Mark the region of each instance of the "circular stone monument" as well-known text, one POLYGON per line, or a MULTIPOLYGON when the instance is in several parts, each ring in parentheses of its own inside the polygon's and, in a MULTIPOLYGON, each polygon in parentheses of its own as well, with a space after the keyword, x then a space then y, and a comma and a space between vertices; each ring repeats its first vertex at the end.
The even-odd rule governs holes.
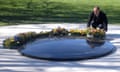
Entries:
POLYGON ((106 41, 98 42, 93 42, 89 40, 85 39, 77 38, 78 39, 72 38, 52 38, 50 39, 40 39, 28 44, 27 43, 21 51, 20 49, 21 54, 26 56, 39 59, 54 60, 60 61, 73 60, 79 60, 90 59, 99 57, 104 56, 113 52, 114 50, 115 52, 115 48, 110 42, 106 41))

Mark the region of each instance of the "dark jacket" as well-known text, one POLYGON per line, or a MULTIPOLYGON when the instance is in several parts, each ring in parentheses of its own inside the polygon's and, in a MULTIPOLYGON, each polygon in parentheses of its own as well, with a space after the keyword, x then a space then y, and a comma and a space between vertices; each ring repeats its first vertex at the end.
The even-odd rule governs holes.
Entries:
POLYGON ((96 14, 95 16, 93 12, 90 14, 89 19, 87 26, 88 27, 93 26, 91 27, 97 28, 98 27, 105 30, 106 31, 107 31, 108 21, 106 15, 106 14, 101 11, 100 12, 97 18, 96 14))

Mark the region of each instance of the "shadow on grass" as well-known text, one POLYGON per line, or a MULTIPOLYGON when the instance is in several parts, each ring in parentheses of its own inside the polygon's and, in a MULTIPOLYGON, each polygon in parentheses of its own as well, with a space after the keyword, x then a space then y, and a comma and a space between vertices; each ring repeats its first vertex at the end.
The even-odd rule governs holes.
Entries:
MULTIPOLYGON (((37 3, 35 2, 36 3, 33 2, 32 6, 29 7, 29 4, 27 7, 27 3, 23 3, 25 4, 21 7, 17 6, 17 5, 14 7, 2 7, 1 6, 0 11, 2 14, 0 14, 0 20, 1 22, 5 22, 9 24, 8 25, 19 23, 40 23, 57 22, 73 22, 77 23, 82 22, 87 22, 88 18, 88 16, 90 12, 94 6, 92 5, 81 4, 79 8, 78 5, 73 5, 69 3, 60 2, 50 1, 47 2, 43 0, 43 1, 37 3), (89 9, 90 7, 91 9, 91 10, 89 9)), ((108 16, 108 21, 111 23, 120 23, 120 18, 119 20, 120 14, 120 10, 117 10, 113 9, 109 6, 105 7, 103 7, 108 16)))
POLYGON ((40 8, 31 9, 23 8, 24 9, 20 8, 0 8, 0 11, 4 12, 13 13, 10 15, 1 15, 0 17, 0 21, 2 22, 6 22, 10 24, 10 23, 23 22, 23 23, 26 22, 30 22, 31 24, 32 20, 34 22, 39 22, 37 23, 44 22, 83 22, 87 20, 87 18, 86 20, 88 14, 83 12, 79 12, 79 10, 74 6, 67 3, 59 2, 49 2, 51 3, 47 4, 47 6, 44 6, 44 4, 42 4, 38 7, 40 8))

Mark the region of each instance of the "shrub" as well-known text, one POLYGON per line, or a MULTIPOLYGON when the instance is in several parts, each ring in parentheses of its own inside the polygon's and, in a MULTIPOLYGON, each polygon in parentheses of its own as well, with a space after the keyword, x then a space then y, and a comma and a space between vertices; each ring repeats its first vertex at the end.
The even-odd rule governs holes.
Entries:
POLYGON ((50 32, 51 36, 64 36, 68 35, 68 30, 64 28, 59 27, 55 29, 52 29, 51 34, 50 32))
POLYGON ((72 29, 68 31, 67 29, 58 27, 58 28, 50 30, 52 31, 45 32, 41 31, 41 32, 37 34, 38 33, 32 32, 20 33, 16 35, 5 40, 4 39, 3 45, 5 48, 9 48, 14 49, 12 48, 16 49, 14 48, 19 48, 19 47, 24 45, 25 44, 38 38, 42 38, 55 37, 67 36, 71 36, 75 37, 73 36, 81 37, 81 36, 86 38, 87 36, 87 39, 92 40, 92 42, 95 41, 95 42, 99 40, 100 41, 104 40, 105 38, 105 31, 101 29, 98 29, 90 28, 82 30, 78 29, 72 29))
POLYGON ((87 37, 90 37, 96 39, 104 39, 105 37, 105 31, 102 29, 97 28, 97 29, 92 28, 88 28, 87 31, 87 37))
POLYGON ((78 29, 74 30, 76 29, 71 29, 69 32, 72 34, 70 35, 77 36, 86 36, 86 30, 80 30, 78 29))
POLYGON ((9 48, 13 49, 14 48, 18 48, 18 46, 21 46, 27 43, 28 42, 33 40, 36 39, 37 35, 35 32, 27 32, 25 33, 20 33, 16 35, 5 40, 4 39, 3 45, 5 48, 9 48))

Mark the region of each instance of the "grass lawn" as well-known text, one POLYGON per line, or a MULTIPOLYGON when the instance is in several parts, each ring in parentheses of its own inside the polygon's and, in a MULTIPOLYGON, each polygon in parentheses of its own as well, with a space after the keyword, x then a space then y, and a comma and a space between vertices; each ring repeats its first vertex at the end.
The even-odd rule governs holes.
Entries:
POLYGON ((88 16, 90 12, 91 12, 93 7, 97 5, 98 6, 106 13, 108 17, 109 23, 115 23, 119 24, 120 22, 120 4, 120 0, 0 0, 0 25, 12 24, 19 23, 33 23, 50 22, 87 22, 88 16))

